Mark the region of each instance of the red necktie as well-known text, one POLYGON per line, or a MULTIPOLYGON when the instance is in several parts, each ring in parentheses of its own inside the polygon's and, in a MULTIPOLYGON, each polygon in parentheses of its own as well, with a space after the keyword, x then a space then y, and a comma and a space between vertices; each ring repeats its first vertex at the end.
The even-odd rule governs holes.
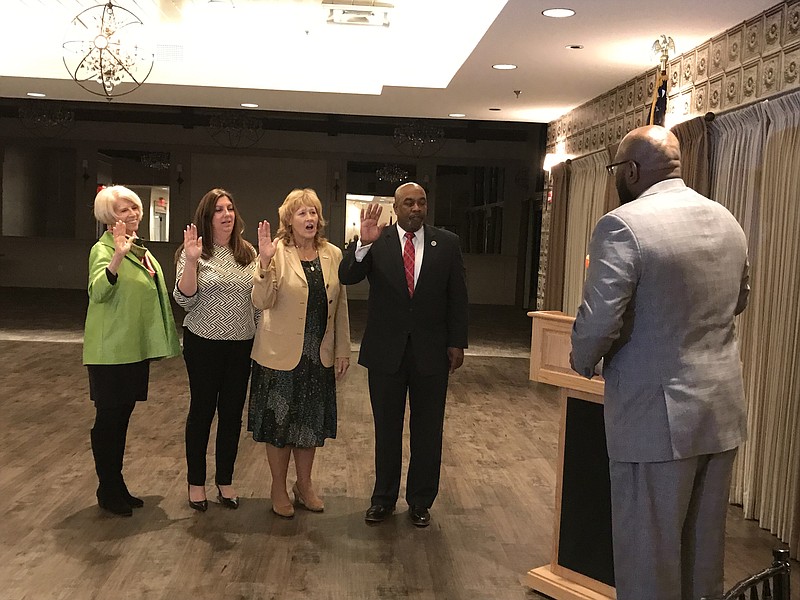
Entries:
POLYGON ((415 250, 413 242, 415 235, 413 232, 406 232, 405 235, 406 240, 404 245, 403 258, 405 273, 409 295, 411 297, 413 297, 414 289, 415 254, 415 250))

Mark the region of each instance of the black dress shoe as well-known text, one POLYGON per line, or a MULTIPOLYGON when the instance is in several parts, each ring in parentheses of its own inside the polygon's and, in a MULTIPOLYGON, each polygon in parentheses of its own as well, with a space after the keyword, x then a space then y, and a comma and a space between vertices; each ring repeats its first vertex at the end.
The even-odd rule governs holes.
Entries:
POLYGON ((426 527, 430 525, 431 519, 428 508, 411 505, 408 512, 412 524, 418 527, 426 527))
POLYGON ((220 504, 225 507, 233 510, 238 509, 239 505, 239 500, 238 496, 229 498, 224 496, 221 491, 218 484, 217 486, 218 494, 217 498, 220 504))
POLYGON ((385 506, 377 504, 373 504, 366 512, 365 517, 365 521, 369 523, 378 523, 383 521, 393 513, 395 508, 394 506, 385 506))
POLYGON ((132 516, 133 512, 131 506, 122 498, 121 494, 108 491, 101 486, 96 493, 98 504, 100 508, 116 516, 132 516))

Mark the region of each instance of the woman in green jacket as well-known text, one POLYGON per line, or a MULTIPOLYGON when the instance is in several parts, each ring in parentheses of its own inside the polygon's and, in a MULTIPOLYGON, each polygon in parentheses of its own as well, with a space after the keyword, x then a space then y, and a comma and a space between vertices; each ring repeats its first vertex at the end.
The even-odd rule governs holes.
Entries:
POLYGON ((100 507, 114 515, 131 516, 133 508, 143 507, 143 501, 130 494, 122 476, 122 465, 129 420, 136 402, 147 399, 150 360, 178 355, 180 350, 168 294, 161 266, 136 236, 143 213, 141 200, 134 192, 122 186, 112 186, 101 190, 95 198, 94 213, 97 220, 109 228, 91 249, 89 260, 88 307, 85 327, 83 361, 88 370, 91 400, 95 403, 96 415, 91 434, 91 443, 99 484, 97 498, 100 507))

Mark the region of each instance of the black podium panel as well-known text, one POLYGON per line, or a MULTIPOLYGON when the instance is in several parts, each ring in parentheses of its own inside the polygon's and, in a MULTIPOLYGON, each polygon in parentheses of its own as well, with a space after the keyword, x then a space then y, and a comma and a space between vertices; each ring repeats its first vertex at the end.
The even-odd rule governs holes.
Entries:
POLYGON ((614 575, 611 520, 610 479, 602 404, 568 397, 566 407, 566 421, 561 499, 561 513, 558 546, 558 565, 614 587, 614 575))

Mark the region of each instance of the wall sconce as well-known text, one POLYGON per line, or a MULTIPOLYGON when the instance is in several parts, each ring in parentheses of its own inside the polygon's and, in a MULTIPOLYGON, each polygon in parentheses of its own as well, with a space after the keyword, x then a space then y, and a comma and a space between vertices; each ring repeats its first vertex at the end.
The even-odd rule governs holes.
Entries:
POLYGON ((333 197, 334 202, 337 202, 339 197, 339 189, 340 189, 339 185, 340 175, 339 171, 335 171, 333 175, 334 179, 334 184, 333 188, 334 194, 334 199, 333 197))
POLYGON ((181 188, 182 184, 184 181, 184 179, 182 175, 182 164, 178 163, 176 166, 177 177, 178 191, 179 195, 181 192, 181 188))
POLYGON ((82 178, 84 182, 84 188, 90 177, 88 170, 88 161, 87 159, 83 159, 81 164, 83 172, 82 174, 82 178))

